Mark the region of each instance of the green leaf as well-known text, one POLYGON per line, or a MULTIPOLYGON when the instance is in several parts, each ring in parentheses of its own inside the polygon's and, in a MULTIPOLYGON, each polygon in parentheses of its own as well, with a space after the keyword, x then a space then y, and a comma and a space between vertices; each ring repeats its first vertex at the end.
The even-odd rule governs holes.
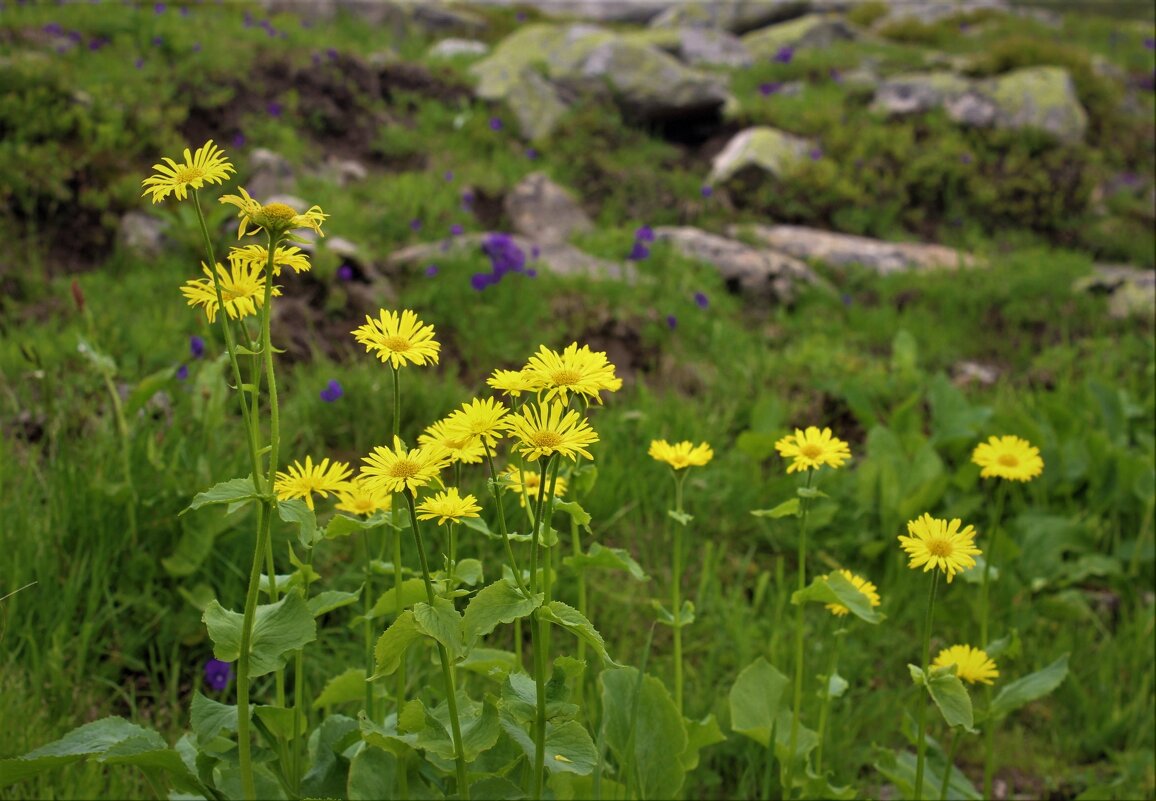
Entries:
MULTIPOLYGON (((366 616, 370 619, 396 615, 397 611, 397 592, 394 586, 382 593, 366 616)), ((403 579, 401 587, 401 599, 403 609, 410 607, 414 604, 426 598, 424 580, 419 578, 403 579)))
POLYGON ((82 337, 78 337, 78 342, 77 351, 91 364, 96 368, 99 373, 112 377, 117 373, 117 366, 115 360, 111 357, 97 350, 86 340, 82 337))
POLYGON ((983 649, 990 659, 996 659, 1002 656, 1013 659, 1018 657, 1021 653, 1022 649, 1022 643, 1017 629, 1013 628, 1010 633, 987 644, 983 649))
POLYGON ((299 728, 297 730, 299 734, 308 734, 307 721, 304 711, 270 705, 262 705, 255 707, 256 717, 265 725, 267 729, 279 738, 288 741, 294 739, 294 717, 296 716, 299 728))
MULTIPOLYGON (((899 797, 912 798, 914 794, 914 780, 916 769, 916 756, 908 751, 895 752, 877 746, 874 767, 895 785, 899 792, 899 797)), ((949 781, 948 798, 966 801, 981 801, 982 796, 962 772, 951 765, 951 777, 949 781)), ((925 763, 924 789, 925 793, 931 788, 941 788, 944 768, 943 759, 928 758, 925 763)))
POLYGON ((464 584, 472 587, 483 581, 483 567, 480 560, 471 558, 461 560, 456 563, 454 573, 455 581, 459 584, 464 584))
POLYGON ((376 528, 384 524, 386 519, 385 514, 379 512, 365 519, 356 518, 340 513, 335 514, 325 527, 322 536, 327 539, 333 539, 350 535, 356 532, 376 528))
POLYGON ((312 764, 301 780, 300 798, 345 798, 349 772, 349 760, 344 755, 348 748, 360 739, 357 721, 345 715, 333 714, 323 719, 309 740, 308 747, 312 764))
POLYGON ((953 727, 960 726, 969 731, 974 732, 973 708, 969 694, 961 681, 955 673, 955 665, 944 668, 932 668, 929 675, 924 673, 920 667, 909 664, 908 666, 914 683, 925 687, 948 725, 953 727))
POLYGON ((174 373, 170 366, 153 373, 140 380, 130 393, 124 403, 124 415, 127 420, 132 420, 135 416, 156 393, 174 381, 174 373))
POLYGON ((653 598, 650 603, 657 616, 657 623, 673 627, 685 627, 691 625, 696 619, 694 603, 689 600, 684 600, 681 608, 676 618, 661 602, 653 598))
POLYGON ((531 599, 526 597, 515 585, 504 580, 498 580, 479 591, 470 601, 463 615, 463 630, 466 643, 471 644, 481 637, 492 632, 499 623, 509 623, 517 619, 526 617, 543 603, 544 595, 539 593, 531 599))
POLYGON ((646 581, 650 578, 625 549, 617 548, 606 548, 594 542, 587 552, 565 557, 562 563, 579 573, 592 569, 624 570, 638 581, 646 581))
POLYGON ((884 615, 874 610, 871 605, 868 596, 855 587, 843 574, 837 571, 825 576, 816 576, 809 586, 792 594, 791 603, 797 605, 802 603, 811 602, 826 604, 833 603, 839 604, 849 609, 852 614, 869 623, 876 624, 884 620, 884 615))
POLYGON ((1068 672, 1069 655, 1065 654, 1043 669, 1023 677, 1004 686, 994 699, 988 712, 989 718, 999 720, 1026 704, 1050 694, 1062 683, 1068 672))
MULTIPOLYGON (((298 592, 291 592, 275 604, 258 605, 254 620, 250 651, 251 657, 250 676, 257 677, 276 671, 285 663, 289 654, 316 639, 316 623, 307 605, 298 592)), ((222 661, 235 662, 240 655, 242 615, 225 609, 214 599, 207 607, 202 617, 214 645, 214 656, 222 661)))
POLYGON ((801 514, 800 498, 795 497, 781 503, 770 509, 763 509, 751 510, 751 514, 757 517, 768 517, 774 519, 790 516, 797 516, 801 514))
POLYGON ((351 801, 377 801, 378 799, 393 798, 396 791, 396 778, 398 766, 397 757, 390 752, 373 748, 363 748, 350 762, 347 790, 347 798, 351 801))
POLYGON ((238 707, 224 704, 208 698, 196 690, 192 701, 190 717, 191 727, 199 743, 207 744, 223 731, 236 732, 238 724, 238 707))
POLYGON ((339 608, 352 604, 360 598, 360 589, 355 592, 350 592, 331 590, 322 592, 310 598, 307 603, 311 613, 315 618, 339 608))
POLYGON ((827 494, 813 487, 798 487, 796 491, 797 496, 802 499, 812 499, 825 498, 829 497, 827 494))
POLYGON ((328 681, 323 689, 312 704, 312 709, 319 709, 343 703, 364 700, 365 694, 366 671, 362 668, 349 668, 328 681))
POLYGON ((242 503, 259 499, 251 477, 233 479, 219 483, 210 489, 195 496, 191 503, 182 513, 193 510, 197 510, 206 505, 242 503))
POLYGON ((459 663, 458 667, 486 677, 502 683, 518 666, 516 654, 510 651, 488 648, 475 647, 470 649, 469 654, 459 663))
POLYGON ((488 776, 470 784, 470 797, 477 799, 486 799, 490 801, 522 801, 528 797, 524 789, 503 776, 488 776))
POLYGON ((689 773, 696 769, 700 760, 700 749, 725 741, 726 737, 722 732, 713 713, 698 721, 684 719, 688 740, 686 748, 679 757, 684 770, 689 773))
POLYGON ((599 676, 604 711, 603 736, 624 776, 632 772, 637 796, 646 799, 675 799, 685 779, 685 771, 679 757, 687 749, 688 739, 684 722, 666 688, 658 679, 647 675, 641 676, 634 667, 604 670, 599 676))
POLYGON ((416 603, 413 611, 414 619, 418 630, 442 644, 447 650, 451 659, 454 663, 466 653, 466 646, 463 640, 462 615, 457 611, 452 602, 442 597, 435 597, 433 605, 423 602, 416 603))
POLYGON ((409 647, 424 636, 417 626, 412 611, 405 609, 379 638, 375 646, 375 675, 369 680, 374 680, 392 674, 397 670, 409 647))
MULTIPOLYGON (((981 585, 983 581, 983 577, 986 560, 985 555, 980 554, 974 557, 976 564, 972 567, 965 570, 960 573, 960 577, 967 583, 975 585, 981 585)), ((989 576, 989 581, 998 581, 1000 572, 998 567, 993 566, 988 570, 989 576)))
MULTIPOLYGON (((545 748, 545 767, 548 773, 570 773, 578 775, 590 775, 598 761, 598 754, 592 739, 584 726, 576 720, 569 720, 558 724, 547 722, 545 748)), ((522 748, 528 759, 533 760, 535 753, 535 742, 522 727, 512 720, 503 718, 502 727, 510 738, 522 748)))
POLYGON ((788 679, 764 658, 760 656, 739 674, 729 693, 732 730, 754 740, 766 748, 770 746, 772 732, 781 708, 788 679))
POLYGON ((288 523, 296 524, 298 528, 297 538, 302 547, 309 548, 322 538, 317 529, 316 515, 303 500, 296 499, 276 502, 280 519, 288 523))
POLYGON ((560 601, 552 601, 547 605, 540 607, 538 613, 542 619, 560 626, 568 630, 577 637, 585 641, 599 656, 605 664, 613 666, 619 665, 607 654, 605 642, 600 634, 594 627, 591 622, 576 609, 560 601))
POLYGON ((200 794, 206 793, 200 782, 185 764, 178 753, 170 748, 157 732, 139 726, 119 717, 109 717, 85 725, 73 730, 61 738, 19 757, 0 760, 0 787, 5 787, 34 775, 89 758, 105 764, 119 764, 164 770, 168 773, 177 790, 200 794))
POLYGON ((690 524, 694 519, 691 515, 675 510, 668 510, 667 513, 669 517, 685 527, 690 524))
POLYGON ((836 672, 827 678, 827 696, 833 699, 841 697, 849 687, 849 683, 841 676, 836 672))
MULTIPOLYGON (((495 705, 488 700, 480 703, 470 698, 463 690, 459 690, 456 695, 458 704, 463 750, 467 762, 474 762, 483 753, 491 748, 497 743, 501 730, 497 709, 495 705)), ((433 712, 433 716, 447 733, 451 730, 451 724, 449 720, 448 705, 442 704, 433 712)), ((450 758, 454 755, 451 742, 450 758)), ((547 736, 547 749, 549 740, 547 736)))
POLYGON ((584 528, 589 531, 589 525, 592 519, 590 514, 583 509, 576 501, 562 501, 555 498, 554 505, 554 511, 568 514, 577 525, 584 528))

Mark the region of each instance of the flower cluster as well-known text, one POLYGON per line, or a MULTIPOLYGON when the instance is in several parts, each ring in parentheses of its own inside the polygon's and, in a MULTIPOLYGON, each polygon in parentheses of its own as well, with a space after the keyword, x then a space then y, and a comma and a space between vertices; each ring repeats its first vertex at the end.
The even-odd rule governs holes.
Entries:
POLYGON ((491 271, 474 274, 470 280, 474 289, 481 291, 490 286, 498 284, 504 276, 510 273, 518 273, 531 277, 536 277, 536 270, 526 268, 526 255, 511 236, 505 233, 494 233, 488 235, 482 242, 482 251, 491 261, 491 271))
POLYGON ((650 254, 648 244, 655 242, 655 236, 652 228, 648 225, 644 225, 636 230, 633 244, 627 259, 633 261, 641 261, 647 258, 650 254))

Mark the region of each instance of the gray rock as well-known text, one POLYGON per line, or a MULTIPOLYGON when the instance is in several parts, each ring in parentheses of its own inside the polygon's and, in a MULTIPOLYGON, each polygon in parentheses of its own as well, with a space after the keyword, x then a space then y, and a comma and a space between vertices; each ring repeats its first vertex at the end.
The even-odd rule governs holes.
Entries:
POLYGON ((495 5, 502 6, 521 5, 535 8, 547 15, 560 18, 571 18, 605 22, 644 23, 674 4, 673 0, 473 0, 476 5, 495 5))
MULTIPOLYGON (((527 267, 560 275, 584 277, 601 280, 617 280, 631 282, 637 278, 632 265, 612 262, 590 255, 573 246, 566 244, 539 244, 524 236, 514 235, 512 239, 527 255, 527 267), (536 247, 538 255, 535 259, 532 255, 536 247)), ((387 258, 387 266, 396 269, 411 269, 422 267, 447 255, 460 255, 471 252, 481 253, 481 244, 489 234, 481 233, 467 233, 443 242, 416 244, 395 252, 387 258)))
POLYGON ((802 161, 813 145, 808 141, 773 128, 760 126, 746 129, 735 135, 712 161, 712 169, 708 178, 708 184, 723 183, 740 174, 754 170, 779 177, 793 165, 802 161))
POLYGON ((952 381, 957 386, 963 387, 975 384, 982 386, 991 386, 995 384, 1001 373, 1000 369, 993 365, 964 360, 957 363, 952 367, 952 381))
POLYGON ((1093 266, 1093 273, 1074 282, 1073 291, 1108 295, 1108 308, 1110 316, 1119 320, 1134 316, 1152 319, 1156 314, 1156 271, 1121 265, 1098 264, 1093 266))
POLYGON ((540 244, 553 244, 566 242, 573 233, 591 230, 591 221, 568 190, 552 181, 542 172, 534 172, 522 179, 506 196, 504 207, 515 231, 540 244))
POLYGON ((512 85, 505 98, 507 104, 517 119, 522 136, 531 141, 539 141, 549 136, 556 128, 559 122, 568 110, 568 106, 562 100, 556 88, 533 68, 527 66, 520 75, 520 79, 512 85))
POLYGON ((755 59, 773 58, 782 48, 827 47, 839 41, 849 41, 858 38, 858 34, 853 27, 841 19, 818 14, 810 14, 799 18, 757 30, 744 36, 741 40, 755 59))
POLYGON ((723 31, 699 28, 687 27, 679 30, 679 43, 677 54, 682 61, 693 66, 719 66, 735 68, 750 67, 755 61, 741 40, 732 34, 723 31))
POLYGON ((659 227, 654 230, 656 242, 667 242, 679 253, 687 258, 706 263, 716 268, 725 281, 729 289, 753 300, 788 303, 796 297, 799 283, 817 284, 819 280, 805 263, 788 255, 755 247, 692 227, 659 227))
POLYGON ((321 175, 323 179, 342 187, 365 180, 369 175, 368 169, 358 161, 351 159, 343 159, 332 155, 327 158, 321 175))
POLYGON ((913 19, 926 24, 932 24, 952 16, 986 10, 1009 13, 1011 9, 1008 0, 908 0, 889 4, 888 13, 877 21, 876 28, 896 22, 913 19))
POLYGON ((249 156, 250 177, 245 185, 251 196, 261 202, 269 202, 264 200, 274 195, 291 192, 297 182, 293 167, 287 159, 279 154, 266 148, 255 148, 249 156))
POLYGON ((161 256, 167 243, 165 232, 169 226, 169 222, 139 211, 129 211, 121 217, 118 229, 118 243, 129 251, 146 258, 155 258, 161 256))
POLYGON ((939 245, 929 244, 889 242, 800 226, 782 225, 772 226, 750 225, 746 226, 731 226, 728 230, 729 235, 749 237, 772 249, 800 259, 818 261, 834 267, 845 267, 856 263, 883 275, 909 271, 952 270, 961 267, 975 267, 980 263, 974 256, 939 245))
POLYGON ((324 239, 324 248, 336 256, 339 263, 347 263, 354 267, 364 275, 370 274, 369 261, 364 254, 363 250, 355 243, 345 238, 337 236, 331 236, 324 239))
POLYGON ((709 0, 709 2, 683 2, 674 4, 651 20, 650 26, 675 28, 687 26, 725 30, 735 34, 742 34, 778 22, 786 21, 808 13, 811 9, 811 0, 709 0))
POLYGON ((923 113, 942 106, 952 99, 958 98, 970 90, 971 84, 968 80, 950 72, 930 72, 896 75, 885 80, 878 86, 872 106, 875 110, 898 116, 917 113, 923 113))
POLYGON ((478 56, 487 54, 491 48, 485 43, 477 40, 454 38, 447 38, 436 43, 429 51, 427 55, 431 58, 448 59, 463 56, 478 56))

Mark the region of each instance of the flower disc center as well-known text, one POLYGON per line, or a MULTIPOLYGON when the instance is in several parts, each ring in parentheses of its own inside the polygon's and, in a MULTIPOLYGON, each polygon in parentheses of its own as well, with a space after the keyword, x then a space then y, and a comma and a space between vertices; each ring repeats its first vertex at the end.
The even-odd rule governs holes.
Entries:
POLYGON ((800 454, 809 459, 815 459, 821 456, 823 452, 823 449, 820 445, 812 443, 807 443, 800 447, 800 454))
POLYGON ((386 337, 383 343, 388 350, 395 352, 405 352, 411 349, 412 344, 408 338, 394 335, 386 337))
POLYGON ((1006 453, 999 456, 998 461, 1002 466, 1013 468, 1019 466, 1019 460, 1014 454, 1006 453))
POLYGON ((581 376, 576 370, 563 369, 552 372, 550 376, 553 384, 560 386, 569 386, 577 383, 581 380, 581 376))
POLYGON ((562 437, 554 431, 539 431, 533 435, 532 440, 535 446, 541 448, 555 448, 562 443, 562 437))
POLYGON ((947 540, 938 538, 928 541, 927 546, 929 552, 936 557, 947 557, 951 555, 953 551, 953 547, 951 542, 947 540))

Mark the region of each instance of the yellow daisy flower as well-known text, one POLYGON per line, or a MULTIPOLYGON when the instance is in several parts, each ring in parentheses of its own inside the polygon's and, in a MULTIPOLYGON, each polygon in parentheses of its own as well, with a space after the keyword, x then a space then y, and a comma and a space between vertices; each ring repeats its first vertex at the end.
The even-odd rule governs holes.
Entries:
POLYGON ((847 443, 833 436, 830 428, 820 429, 814 426, 808 426, 805 430, 796 429, 794 434, 785 436, 775 444, 776 450, 785 458, 792 458, 793 462, 787 468, 788 473, 798 471, 816 469, 825 464, 835 468, 841 467, 850 457, 849 447, 847 443))
POLYGON ((187 199, 187 189, 199 190, 206 182, 218 184, 228 179, 228 174, 236 170, 227 159, 222 150, 215 146, 212 140, 208 140, 205 145, 199 148, 192 154, 188 148, 184 149, 184 163, 178 163, 167 157, 162 157, 167 164, 156 164, 152 167, 157 173, 143 180, 142 184, 145 188, 143 195, 152 194, 152 203, 158 203, 173 192, 179 200, 187 199))
POLYGON ((947 667, 953 664, 957 666, 957 677, 972 684, 979 683, 991 685, 994 679, 1000 675, 996 664, 985 651, 961 643, 942 650, 935 658, 932 663, 932 667, 947 667))
MULTIPOLYGON (((283 267, 291 268, 296 274, 311 270, 311 265, 306 254, 295 246, 285 247, 278 246, 274 251, 273 275, 278 277, 283 267)), ((240 261, 255 264, 263 268, 268 263, 268 251, 266 247, 258 245, 248 245, 243 247, 231 249, 230 255, 235 257, 240 261)))
POLYGON ((447 519, 457 523, 463 518, 477 518, 481 509, 476 503, 476 498, 471 493, 461 498, 457 488, 452 487, 447 490, 427 499, 417 506, 417 519, 424 520, 438 518, 438 525, 444 525, 447 519))
MULTIPOLYGON (((510 465, 504 470, 501 476, 502 480, 517 494, 520 506, 525 507, 527 497, 536 502, 540 484, 540 471, 521 468, 515 465, 510 465)), ((565 495, 567 487, 567 480, 560 476, 555 479, 554 497, 559 498, 565 495)))
MULTIPOLYGON (((853 586, 867 596, 871 607, 880 606, 881 600, 876 587, 873 583, 857 575, 846 569, 836 571, 851 582, 853 586)), ((833 614, 840 617, 848 615, 850 611, 846 606, 836 603, 826 604, 826 608, 833 614)))
POLYGON ((240 195, 224 195, 219 202, 236 206, 240 220, 238 231, 238 239, 266 230, 275 242, 288 231, 301 228, 310 228, 320 236, 325 236, 321 228, 327 216, 316 204, 302 214, 284 203, 261 204, 251 197, 243 187, 239 187, 240 195))
MULTIPOLYGON (((217 264, 217 277, 220 283, 221 295, 228 317, 235 319, 255 315, 264 302, 265 280, 263 267, 250 262, 239 261, 230 253, 230 269, 226 270, 222 264, 217 264)), ((188 306, 203 307, 209 322, 215 322, 219 306, 212 273, 207 265, 202 262, 203 271, 207 278, 190 280, 181 287, 181 292, 187 299, 188 306)), ((280 288, 274 285, 270 294, 274 297, 281 296, 280 288)))
POLYGON ((498 441, 503 437, 510 426, 507 416, 508 410, 502 403, 491 398, 485 399, 473 399, 449 415, 446 421, 452 432, 464 434, 470 438, 478 438, 491 448, 495 447, 498 441))
POLYGON ((369 516, 379 511, 386 511, 391 508, 392 498, 391 494, 380 490, 372 489, 362 477, 358 476, 345 483, 342 487, 335 490, 336 495, 339 500, 335 509, 357 515, 369 516))
POLYGON ((484 457, 484 447, 482 442, 476 438, 452 428, 448 420, 440 420, 430 425, 418 438, 419 445, 436 445, 445 448, 449 453, 452 462, 456 462, 472 464, 480 463, 484 457))
POLYGON ((972 525, 968 525, 961 531, 961 519, 946 520, 936 519, 925 513, 922 517, 908 522, 907 527, 910 537, 898 536, 901 546, 910 558, 909 566, 912 570, 924 565, 924 572, 937 568, 946 573, 949 584, 956 574, 976 565, 974 556, 982 554, 973 544, 976 533, 972 525))
POLYGON ((601 403, 600 391, 614 392, 621 388, 623 382, 615 376, 615 367, 608 362, 604 352, 594 352, 584 345, 580 347, 575 341, 560 354, 543 345, 537 354, 531 357, 524 369, 532 389, 544 393, 543 401, 549 401, 556 398, 566 405, 572 392, 601 403))
POLYGON ((987 442, 979 444, 973 452, 972 461, 981 467, 981 477, 986 478, 993 477, 1026 482, 1040 475, 1044 466, 1039 450, 1027 441, 1016 436, 1007 435, 999 437, 991 436, 987 442))
POLYGON ((365 324, 351 332, 359 343, 363 344, 368 352, 375 353, 383 363, 388 361, 395 369, 405 365, 408 361, 419 365, 438 364, 440 345, 434 338, 435 331, 432 325, 423 324, 412 310, 404 310, 399 314, 381 308, 379 321, 367 315, 365 324))
POLYGON ((650 445, 648 453, 655 460, 666 463, 677 471, 690 466, 705 466, 713 457, 713 451, 707 442, 702 442, 696 447, 689 440, 671 444, 664 440, 653 440, 650 445))
POLYGON ((361 471, 361 476, 371 490, 392 493, 406 490, 413 492, 437 477, 440 470, 449 463, 449 451, 438 445, 428 445, 408 450, 399 438, 395 438, 392 450, 383 446, 375 447, 372 453, 362 459, 365 464, 361 471))
POLYGON ((530 405, 510 418, 512 436, 519 440, 518 450, 530 461, 535 461, 542 456, 550 456, 556 453, 575 461, 579 455, 592 460, 592 456, 585 447, 598 441, 598 436, 575 410, 567 410, 564 402, 556 401, 544 405, 540 408, 530 405))
POLYGON ((325 498, 331 492, 344 488, 351 471, 347 463, 335 461, 331 465, 328 458, 324 458, 317 466, 312 463, 311 457, 307 456, 303 466, 298 460, 288 467, 287 472, 277 472, 274 489, 279 500, 302 498, 310 510, 314 509, 312 494, 316 493, 325 498))
POLYGON ((518 397, 524 392, 533 392, 535 387, 528 373, 524 370, 508 370, 496 369, 487 380, 489 386, 511 397, 518 397))

